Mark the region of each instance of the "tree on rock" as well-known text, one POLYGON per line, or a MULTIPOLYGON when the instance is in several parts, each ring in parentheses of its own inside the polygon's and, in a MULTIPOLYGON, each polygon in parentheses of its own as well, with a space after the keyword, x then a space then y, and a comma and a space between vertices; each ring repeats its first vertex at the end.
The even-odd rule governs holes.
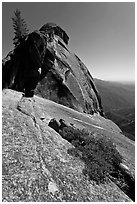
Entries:
POLYGON ((14 13, 15 16, 13 18, 12 16, 13 26, 15 33, 14 31, 15 37, 13 39, 13 43, 15 46, 16 48, 20 43, 21 41, 28 33, 29 32, 27 28, 27 25, 24 19, 21 18, 21 13, 17 8, 16 11, 14 13))

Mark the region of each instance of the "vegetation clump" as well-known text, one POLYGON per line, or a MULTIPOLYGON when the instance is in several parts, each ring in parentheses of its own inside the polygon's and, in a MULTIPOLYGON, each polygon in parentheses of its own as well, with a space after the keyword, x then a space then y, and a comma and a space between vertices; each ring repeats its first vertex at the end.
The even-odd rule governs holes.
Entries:
POLYGON ((105 137, 100 135, 94 136, 94 134, 90 133, 84 129, 83 130, 77 129, 71 127, 68 127, 64 128, 61 135, 70 142, 79 150, 82 152, 82 156, 81 156, 85 163, 85 168, 84 173, 88 174, 90 178, 91 179, 98 183, 103 182, 105 182, 109 176, 113 173, 117 171, 117 169, 122 161, 122 157, 116 148, 115 144, 113 143, 112 139, 105 137))

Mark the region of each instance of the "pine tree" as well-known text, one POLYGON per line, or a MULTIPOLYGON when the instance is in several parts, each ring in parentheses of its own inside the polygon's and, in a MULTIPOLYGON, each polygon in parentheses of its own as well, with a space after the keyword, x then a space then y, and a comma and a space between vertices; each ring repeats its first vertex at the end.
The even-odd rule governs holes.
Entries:
POLYGON ((15 46, 16 48, 20 43, 21 41, 28 33, 27 25, 24 19, 21 18, 21 13, 17 8, 16 11, 14 13, 15 16, 12 18, 14 31, 15 37, 13 39, 13 43, 15 46))

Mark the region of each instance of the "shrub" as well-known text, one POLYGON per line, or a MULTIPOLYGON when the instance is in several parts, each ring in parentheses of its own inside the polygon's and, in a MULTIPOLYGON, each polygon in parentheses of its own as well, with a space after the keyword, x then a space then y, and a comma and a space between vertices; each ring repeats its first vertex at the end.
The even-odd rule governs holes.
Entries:
POLYGON ((62 137, 70 142, 73 140, 79 139, 80 141, 79 135, 80 137, 80 130, 76 129, 72 127, 64 127, 62 133, 61 131, 61 135, 62 137))
POLYGON ((84 129, 81 130, 72 128, 73 127, 67 127, 65 128, 64 128, 62 133, 63 137, 64 138, 71 142, 73 141, 73 145, 77 148, 82 152, 82 158, 86 164, 85 167, 84 173, 88 174, 90 178, 98 183, 106 181, 110 174, 116 172, 119 165, 122 161, 122 157, 117 150, 115 145, 111 139, 103 136, 99 135, 95 137, 92 133, 89 132, 84 129))
POLYGON ((91 138, 90 142, 87 144, 82 148, 83 158, 85 161, 87 165, 87 172, 90 178, 98 183, 106 181, 107 178, 111 173, 116 171, 117 167, 122 162, 122 158, 118 151, 117 151, 115 146, 111 140, 106 138, 98 137, 100 138, 91 138))

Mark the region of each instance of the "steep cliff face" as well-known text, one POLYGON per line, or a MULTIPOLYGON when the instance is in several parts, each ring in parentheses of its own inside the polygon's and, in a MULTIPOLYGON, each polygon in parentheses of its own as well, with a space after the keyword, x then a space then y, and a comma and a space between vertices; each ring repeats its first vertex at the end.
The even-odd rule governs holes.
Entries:
MULTIPOLYGON (((81 112, 84 112, 92 114, 98 112, 103 116, 103 111, 99 94, 95 85, 93 79, 85 65, 81 61, 77 56, 68 49, 68 42, 69 38, 65 31, 55 24, 49 23, 41 27, 39 31, 35 31, 27 36, 21 44, 10 54, 9 54, 8 58, 3 60, 3 88, 11 88, 20 91, 24 91, 26 85, 27 76, 35 75, 34 70, 38 70, 39 67, 41 67, 41 74, 35 92, 38 95, 64 105, 72 108, 81 112)), ((28 80, 33 84, 33 80, 28 80)))

